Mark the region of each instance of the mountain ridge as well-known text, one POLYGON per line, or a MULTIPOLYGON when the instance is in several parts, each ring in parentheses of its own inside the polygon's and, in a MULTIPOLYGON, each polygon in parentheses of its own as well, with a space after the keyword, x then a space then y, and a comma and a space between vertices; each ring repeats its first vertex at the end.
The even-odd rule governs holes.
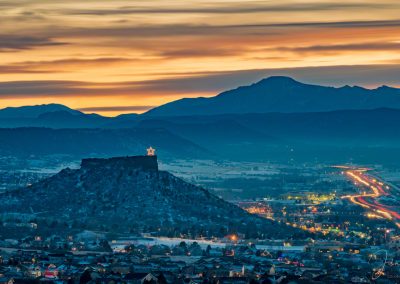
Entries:
POLYGON ((138 154, 150 145, 157 148, 164 157, 188 157, 192 158, 207 157, 210 153, 194 143, 164 129, 156 128, 147 129, 141 128, 107 129, 62 129, 40 128, 31 128, 0 128, 0 156, 28 157, 31 156, 66 155, 76 158, 106 156, 116 156, 138 154))
POLYGON ((215 96, 207 98, 202 97, 198 98, 185 98, 165 104, 150 110, 142 115, 150 116, 203 115, 257 113, 282 112, 284 113, 303 112, 314 112, 329 111, 349 109, 371 109, 385 107, 400 108, 400 89, 384 86, 373 89, 367 89, 362 87, 354 86, 332 87, 301 83, 292 78, 283 76, 273 76, 261 80, 252 84, 225 91, 215 96))
POLYGON ((400 89, 383 85, 373 90, 358 86, 351 86, 333 87, 302 83, 290 77, 280 76, 272 76, 246 86, 242 86, 222 92, 212 97, 184 98, 170 102, 152 109, 142 114, 124 114, 114 117, 106 117, 94 113, 87 114, 60 104, 54 104, 4 108, 0 110, 0 127, 6 128, 15 127, 84 128, 130 127, 136 121, 154 117, 210 115, 264 113, 299 113, 326 112, 340 110, 356 110, 386 108, 400 109, 400 89))
MULTIPOLYGON (((381 108, 372 110, 344 110, 327 112, 299 113, 222 114, 218 115, 160 117, 142 117, 136 120, 117 122, 104 128, 70 129, 30 128, 0 128, 0 152, 4 157, 8 155, 22 157, 41 155, 68 155, 75 158, 137 154, 150 145, 159 149, 163 157, 196 159, 219 158, 247 160, 273 160, 286 161, 295 154, 304 151, 303 157, 308 159, 307 152, 321 158, 318 148, 324 148, 324 157, 335 158, 335 162, 346 161, 357 151, 364 157, 374 148, 388 152, 391 161, 400 148, 400 136, 397 130, 400 120, 400 109, 381 108), (338 155, 326 157, 325 153, 337 151, 338 155), (293 148, 298 150, 294 152, 287 151, 293 148)), ((366 162, 373 162, 377 157, 368 156, 372 158, 366 162)))
POLYGON ((66 106, 61 104, 52 103, 50 104, 30 105, 18 107, 7 107, 0 110, 0 118, 38 118, 40 115, 51 112, 63 111, 71 114, 78 115, 83 113, 77 110, 72 109, 66 106))

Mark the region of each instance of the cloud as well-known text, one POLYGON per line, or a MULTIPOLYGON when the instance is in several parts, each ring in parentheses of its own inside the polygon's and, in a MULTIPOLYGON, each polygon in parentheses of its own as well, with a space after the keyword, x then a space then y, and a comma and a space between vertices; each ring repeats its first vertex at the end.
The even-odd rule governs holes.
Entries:
POLYGON ((245 50, 243 47, 237 46, 236 47, 224 48, 218 48, 218 47, 210 49, 196 48, 192 48, 178 49, 159 51, 158 55, 165 58, 180 58, 191 57, 189 58, 198 57, 218 57, 233 56, 242 54, 245 50))
POLYGON ((133 112, 140 111, 138 112, 146 111, 152 108, 154 108, 154 106, 139 105, 135 106, 119 106, 99 107, 86 107, 77 109, 80 111, 87 112, 120 112, 133 111, 133 112))
MULTIPOLYGON (((42 30, 43 36, 83 40, 94 39, 98 40, 100 45, 105 46, 113 46, 137 48, 155 46, 154 42, 149 41, 154 40, 160 45, 159 48, 168 48, 168 44, 164 46, 161 44, 167 40, 173 45, 175 41, 180 40, 179 44, 185 46, 190 43, 196 38, 211 41, 220 41, 229 38, 235 39, 236 44, 239 43, 246 44, 249 39, 258 40, 258 42, 266 42, 266 37, 275 36, 281 37, 283 35, 299 38, 300 29, 315 29, 322 34, 329 32, 320 29, 347 29, 352 30, 356 29, 395 28, 400 27, 400 19, 394 20, 358 21, 327 21, 266 23, 222 24, 194 24, 190 23, 170 24, 128 24, 93 27, 67 27, 53 26, 51 30, 42 30)), ((374 34, 379 37, 380 36, 376 31, 374 34)))
MULTIPOLYGON (((21 98, 57 96, 75 96, 79 94, 74 91, 78 91, 86 86, 86 84, 82 82, 70 81, 62 81, 45 80, 41 81, 22 81, 0 82, 0 97, 5 98, 15 98, 19 97, 21 98)), ((87 95, 88 95, 94 92, 87 88, 87 95)))
MULTIPOLYGON (((34 34, 41 34, 43 39, 57 38, 65 42, 70 42, 76 47, 92 48, 95 50, 115 48, 129 52, 138 52, 159 60, 164 60, 187 58, 245 56, 254 51, 271 50, 285 43, 280 49, 284 51, 302 52, 323 51, 328 52, 332 46, 321 44, 320 40, 325 40, 328 32, 334 40, 347 32, 354 32, 354 38, 357 42, 347 45, 332 45, 338 49, 351 49, 355 51, 368 50, 369 46, 358 43, 369 41, 374 34, 375 40, 383 37, 387 40, 393 37, 393 28, 400 27, 400 20, 387 20, 385 21, 356 21, 269 23, 245 24, 216 24, 212 22, 208 24, 193 24, 189 23, 173 24, 129 24, 87 27, 53 26, 47 29, 36 30, 34 34), (300 41, 311 46, 289 47, 300 41), (215 46, 210 47, 210 42, 215 43, 215 46), (382 29, 377 32, 376 28, 382 29)), ((46 66, 46 70, 56 70, 54 66, 59 65, 55 60, 53 67, 46 66)), ((385 45, 392 50, 397 47, 395 43, 385 45)), ((377 49, 384 45, 381 43, 374 43, 373 48, 377 49)), ((276 55, 262 55, 253 53, 255 57, 276 55)), ((36 66, 34 71, 44 67, 36 66)), ((31 68, 27 66, 28 72, 32 72, 31 68)), ((81 62, 87 66, 90 62, 81 62)), ((104 64, 111 64, 109 61, 104 64)), ((16 69, 16 74, 20 71, 16 69)), ((53 44, 62 44, 57 42, 53 44)))
POLYGON ((393 20, 381 20, 359 21, 331 21, 321 22, 302 22, 286 23, 270 24, 270 26, 281 27, 334 27, 349 28, 362 27, 360 28, 367 27, 396 27, 400 26, 400 19, 395 19, 393 20))
POLYGON ((287 3, 277 4, 254 2, 250 1, 245 4, 242 3, 238 4, 229 3, 229 5, 212 5, 210 4, 193 6, 168 8, 155 5, 154 7, 137 7, 127 6, 111 9, 72 9, 60 11, 62 13, 68 15, 92 15, 96 16, 115 15, 144 14, 244 14, 255 13, 278 12, 301 12, 324 11, 356 9, 377 9, 381 8, 386 9, 400 6, 393 3, 381 2, 377 3, 353 2, 340 3, 332 1, 333 2, 317 3, 287 3))
POLYGON ((73 98, 90 97, 101 97, 125 96, 141 98, 145 96, 174 95, 175 86, 174 79, 170 82, 166 79, 166 80, 153 81, 135 82, 100 83, 95 82, 51 80, 25 81, 0 82, 0 98, 46 98, 69 97, 73 98), (143 95, 145 91, 148 91, 153 90, 155 94, 147 94, 143 95), (159 88, 166 88, 163 90, 159 88))
POLYGON ((0 35, 0 51, 8 51, 23 50, 46 46, 53 46, 64 45, 68 43, 63 42, 59 42, 53 41, 51 38, 45 37, 19 36, 11 35, 0 35))
POLYGON ((320 52, 327 52, 350 51, 379 51, 392 50, 396 51, 400 50, 400 43, 394 42, 367 42, 363 43, 354 43, 348 44, 316 45, 301 47, 278 47, 277 49, 281 51, 290 51, 302 53, 306 53, 311 52, 311 53, 320 52))
POLYGON ((47 73, 51 73, 54 71, 46 70, 35 70, 28 68, 24 67, 26 66, 12 65, 3 65, 1 66, 0 67, 0 74, 34 74, 47 73))
POLYGON ((140 59, 125 58, 121 57, 100 57, 98 58, 69 58, 56 60, 40 61, 28 61, 20 62, 12 64, 4 65, 0 65, 0 74, 9 74, 40 73, 67 72, 69 68, 78 68, 81 70, 87 67, 104 67, 117 64, 136 62, 140 59))
POLYGON ((222 72, 214 72, 195 74, 191 76, 183 76, 171 79, 150 80, 138 82, 100 83, 72 81, 26 81, 0 82, 0 98, 33 98, 50 97, 54 98, 61 97, 93 97, 102 96, 109 97, 111 102, 113 96, 123 96, 140 99, 164 96, 176 97, 176 95, 191 97, 201 94, 213 95, 225 90, 252 83, 268 76, 279 75, 290 76, 304 82, 334 86, 351 85, 360 85, 368 87, 373 87, 385 84, 389 85, 400 86, 400 81, 398 77, 400 73, 400 64, 382 64, 376 65, 336 66, 269 69, 241 70, 222 72))
POLYGON ((105 65, 118 63, 130 61, 139 61, 139 59, 135 59, 122 57, 100 57, 96 58, 68 58, 55 60, 45 61, 27 61, 19 63, 18 62, 19 65, 32 66, 58 66, 79 65, 79 66, 84 65, 90 65, 105 64, 105 65))

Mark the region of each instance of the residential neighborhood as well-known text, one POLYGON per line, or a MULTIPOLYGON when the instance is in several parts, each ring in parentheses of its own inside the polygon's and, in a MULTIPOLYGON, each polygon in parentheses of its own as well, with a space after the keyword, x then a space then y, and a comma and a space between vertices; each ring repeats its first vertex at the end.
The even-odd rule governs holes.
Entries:
POLYGON ((397 283, 400 272, 400 251, 398 247, 389 250, 382 247, 366 246, 353 243, 320 241, 310 239, 302 241, 257 241, 253 243, 248 240, 242 241, 239 236, 226 238, 219 240, 169 240, 168 246, 163 238, 139 237, 108 241, 93 232, 86 232, 77 236, 62 237, 54 236, 44 239, 39 237, 21 240, 1 240, 0 257, 0 284, 23 283, 199 283, 374 283, 370 280, 375 278, 378 283, 397 283))

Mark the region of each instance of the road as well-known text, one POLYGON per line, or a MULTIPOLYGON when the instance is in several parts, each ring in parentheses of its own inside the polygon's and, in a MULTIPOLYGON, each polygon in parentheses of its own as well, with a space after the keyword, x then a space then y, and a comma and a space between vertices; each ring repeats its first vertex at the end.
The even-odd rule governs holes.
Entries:
POLYGON ((368 209, 370 211, 369 216, 374 217, 383 218, 392 221, 400 228, 400 219, 399 208, 397 208, 381 204, 379 200, 380 197, 390 195, 392 187, 379 178, 367 173, 368 169, 356 168, 347 168, 343 173, 359 188, 362 193, 361 194, 347 195, 341 197, 344 199, 349 199, 353 203, 364 208, 368 209))

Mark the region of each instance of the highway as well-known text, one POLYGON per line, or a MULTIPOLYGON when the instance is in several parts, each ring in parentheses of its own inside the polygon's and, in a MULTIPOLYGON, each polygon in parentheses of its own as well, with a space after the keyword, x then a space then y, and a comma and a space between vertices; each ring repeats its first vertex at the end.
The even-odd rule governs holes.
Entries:
POLYGON ((400 219, 399 208, 394 207, 381 204, 379 200, 380 197, 390 195, 392 187, 379 178, 367 173, 368 169, 360 168, 347 168, 344 172, 347 178, 351 180, 359 189, 363 193, 342 196, 343 199, 349 199, 349 201, 370 211, 369 216, 374 216, 378 218, 383 218, 394 222, 400 228, 400 219))

